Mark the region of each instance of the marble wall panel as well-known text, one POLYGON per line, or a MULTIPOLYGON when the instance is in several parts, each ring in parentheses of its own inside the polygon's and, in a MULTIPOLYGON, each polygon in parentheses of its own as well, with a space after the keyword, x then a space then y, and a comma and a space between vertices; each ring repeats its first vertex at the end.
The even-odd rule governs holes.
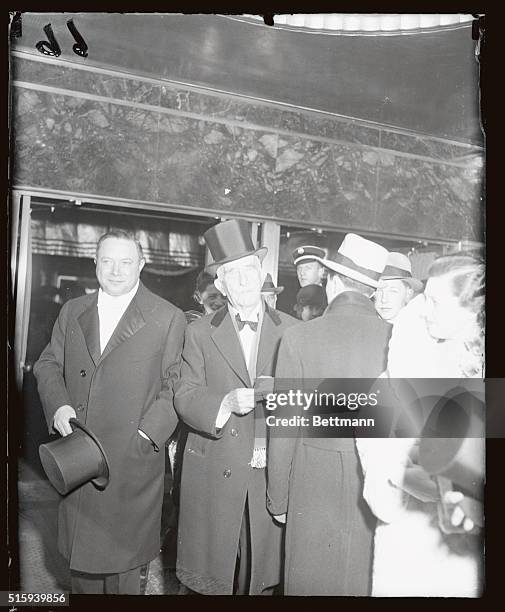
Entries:
POLYGON ((18 60, 16 78, 81 92, 80 96, 60 95, 15 87, 13 93, 13 133, 14 183, 65 191, 158 202, 231 213, 240 212, 309 223, 431 237, 481 240, 483 213, 480 206, 482 172, 481 149, 438 142, 422 136, 400 135, 383 129, 380 133, 381 145, 433 157, 431 162, 377 149, 379 129, 352 122, 339 121, 224 96, 205 95, 192 90, 107 75, 37 62, 18 60), (113 103, 116 98, 159 106, 160 113, 113 103), (451 166, 436 160, 459 157, 469 160, 467 166, 451 166), (111 103, 100 103, 86 98, 86 92, 111 98, 111 103), (163 108, 195 113, 200 119, 162 112, 163 108), (236 120, 261 127, 255 129, 235 125, 236 120), (329 141, 342 138, 344 144, 329 141))
POLYGON ((332 148, 332 154, 336 184, 335 197, 333 201, 326 202, 322 211, 323 215, 322 220, 328 223, 359 228, 366 227, 371 228, 375 225, 377 193, 377 176, 378 156, 376 152, 363 149, 357 149, 335 144, 332 148))
POLYGON ((277 136, 263 132, 203 121, 162 115, 160 125, 159 160, 157 174, 158 195, 160 200, 180 205, 205 208, 220 211, 244 211, 268 216, 272 214, 273 172, 275 165, 276 144, 277 136))
POLYGON ((284 130, 293 131, 317 137, 318 136, 329 138, 345 142, 361 144, 369 146, 379 146, 379 129, 374 127, 369 127, 356 121, 351 119, 347 120, 334 118, 328 115, 292 110, 285 110, 282 114, 281 122, 279 127, 284 130))
POLYGON ((160 80, 144 81, 133 76, 117 76, 85 70, 77 66, 63 66, 53 63, 48 59, 45 63, 24 58, 12 57, 12 68, 14 79, 124 100, 160 106, 164 108, 194 113, 208 119, 229 119, 272 129, 301 133, 316 137, 331 138, 340 141, 382 148, 445 160, 458 159, 474 154, 483 154, 480 147, 436 139, 426 135, 409 134, 379 125, 373 126, 351 118, 335 118, 327 114, 311 112, 272 103, 264 103, 243 97, 195 90, 160 80))
POLYGON ((355 219, 369 219, 374 216, 376 183, 375 172, 375 164, 363 164, 363 150, 312 140, 282 136, 279 140, 279 147, 275 172, 275 210, 276 216, 312 222, 316 224, 331 224, 346 225, 355 223, 355 219))
POLYGON ((478 240, 482 226, 481 186, 479 173, 457 167, 392 156, 390 160, 382 160, 379 167, 378 192, 378 212, 376 220, 377 230, 390 232, 451 239, 465 239, 478 240))
POLYGON ((184 111, 198 114, 211 120, 216 118, 242 122, 268 128, 277 128, 281 122, 282 109, 272 105, 258 103, 241 97, 215 94, 207 94, 198 91, 171 86, 167 83, 162 83, 160 105, 165 108, 184 111))
POLYGON ((475 154, 483 154, 482 148, 477 146, 455 143, 432 138, 426 136, 410 134, 406 134, 382 128, 380 131, 380 145, 382 148, 424 156, 442 160, 452 160, 466 157, 475 154))
POLYGON ((43 63, 22 58, 14 58, 12 72, 14 79, 63 89, 112 98, 159 106, 161 91, 161 85, 137 79, 98 73, 77 68, 49 63, 43 63))
POLYGON ((84 99, 19 89, 14 91, 14 182, 52 189, 145 200, 156 199, 154 173, 157 154, 157 132, 159 119, 157 113, 151 113, 138 109, 100 103, 84 99))

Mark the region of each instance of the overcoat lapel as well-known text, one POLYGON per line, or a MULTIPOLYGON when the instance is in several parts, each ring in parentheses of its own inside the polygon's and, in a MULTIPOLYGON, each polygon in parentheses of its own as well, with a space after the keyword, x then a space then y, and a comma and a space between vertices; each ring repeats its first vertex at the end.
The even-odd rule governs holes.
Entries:
POLYGON ((281 320, 276 313, 266 306, 262 324, 261 335, 258 350, 256 373, 256 378, 262 375, 266 367, 271 363, 274 353, 278 338, 281 332, 280 327, 281 320))
POLYGON ((130 303, 115 329, 100 358, 100 361, 106 358, 116 347, 139 331, 146 323, 141 311, 138 306, 136 296, 135 296, 130 303))
POLYGON ((97 291, 88 307, 78 316, 78 321, 82 331, 90 355, 96 365, 100 358, 99 322, 98 316, 97 301, 98 292, 97 291))
POLYGON ((212 333, 211 336, 216 346, 230 367, 248 388, 252 384, 248 373, 239 338, 238 338, 229 313, 226 307, 216 313, 212 320, 212 325, 216 325, 215 329, 212 333))

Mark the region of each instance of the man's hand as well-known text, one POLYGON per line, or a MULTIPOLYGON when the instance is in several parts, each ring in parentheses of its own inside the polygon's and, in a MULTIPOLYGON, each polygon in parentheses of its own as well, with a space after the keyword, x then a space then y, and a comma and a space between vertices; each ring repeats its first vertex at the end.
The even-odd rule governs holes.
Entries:
POLYGON ((255 402, 254 389, 248 388, 239 388, 231 391, 227 394, 223 400, 223 404, 225 409, 238 415, 241 416, 245 415, 252 411, 255 407, 255 402))
POLYGON ((71 434, 73 430, 69 422, 69 418, 76 418, 76 413, 74 409, 69 405, 64 405, 59 407, 55 413, 53 420, 53 427, 60 435, 65 436, 71 434))
POLYGON ((278 515, 273 515, 274 520, 278 522, 279 523, 285 524, 286 522, 286 518, 287 514, 285 513, 278 515))

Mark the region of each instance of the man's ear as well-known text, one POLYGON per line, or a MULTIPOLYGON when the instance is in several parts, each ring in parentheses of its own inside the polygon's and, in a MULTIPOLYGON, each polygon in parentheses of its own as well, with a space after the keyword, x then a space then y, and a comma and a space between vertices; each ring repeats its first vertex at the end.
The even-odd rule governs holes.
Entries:
POLYGON ((226 297, 227 294, 226 293, 224 285, 220 278, 219 279, 218 277, 214 279, 214 285, 223 296, 226 297))
POLYGON ((139 273, 141 272, 144 267, 146 262, 144 258, 142 258, 139 263, 139 273))

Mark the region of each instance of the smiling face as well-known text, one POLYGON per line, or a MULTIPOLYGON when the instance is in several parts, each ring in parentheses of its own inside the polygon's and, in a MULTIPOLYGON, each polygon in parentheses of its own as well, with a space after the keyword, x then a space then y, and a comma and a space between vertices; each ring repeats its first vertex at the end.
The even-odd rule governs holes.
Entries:
POLYGON ((391 280, 381 280, 375 295, 375 308, 381 318, 392 323, 400 311, 410 300, 413 296, 413 290, 406 285, 405 283, 398 279, 391 280))
POLYGON ((119 296, 128 293, 135 285, 139 279, 140 273, 145 264, 145 260, 140 258, 136 244, 131 240, 120 238, 111 237, 105 239, 100 245, 95 262, 96 264, 96 275, 101 288, 106 293, 112 296, 119 296))
POLYGON ((296 269, 298 280, 301 287, 311 284, 321 284, 324 272, 323 266, 318 261, 302 261, 301 263, 297 264, 296 269))
POLYGON ((256 255, 250 255, 222 265, 218 270, 218 277, 214 283, 221 293, 227 297, 232 306, 239 310, 255 308, 261 301, 261 288, 264 280, 259 260, 256 255))
POLYGON ((215 312, 223 306, 226 302, 225 297, 218 291, 213 282, 207 286, 201 293, 197 293, 197 299, 204 308, 206 314, 211 314, 209 313, 215 312))
POLYGON ((424 293, 425 299, 424 314, 428 331, 433 338, 446 340, 461 337, 471 336, 470 332, 476 325, 477 317, 476 313, 460 305, 458 297, 453 294, 448 277, 441 276, 428 279, 424 293))

